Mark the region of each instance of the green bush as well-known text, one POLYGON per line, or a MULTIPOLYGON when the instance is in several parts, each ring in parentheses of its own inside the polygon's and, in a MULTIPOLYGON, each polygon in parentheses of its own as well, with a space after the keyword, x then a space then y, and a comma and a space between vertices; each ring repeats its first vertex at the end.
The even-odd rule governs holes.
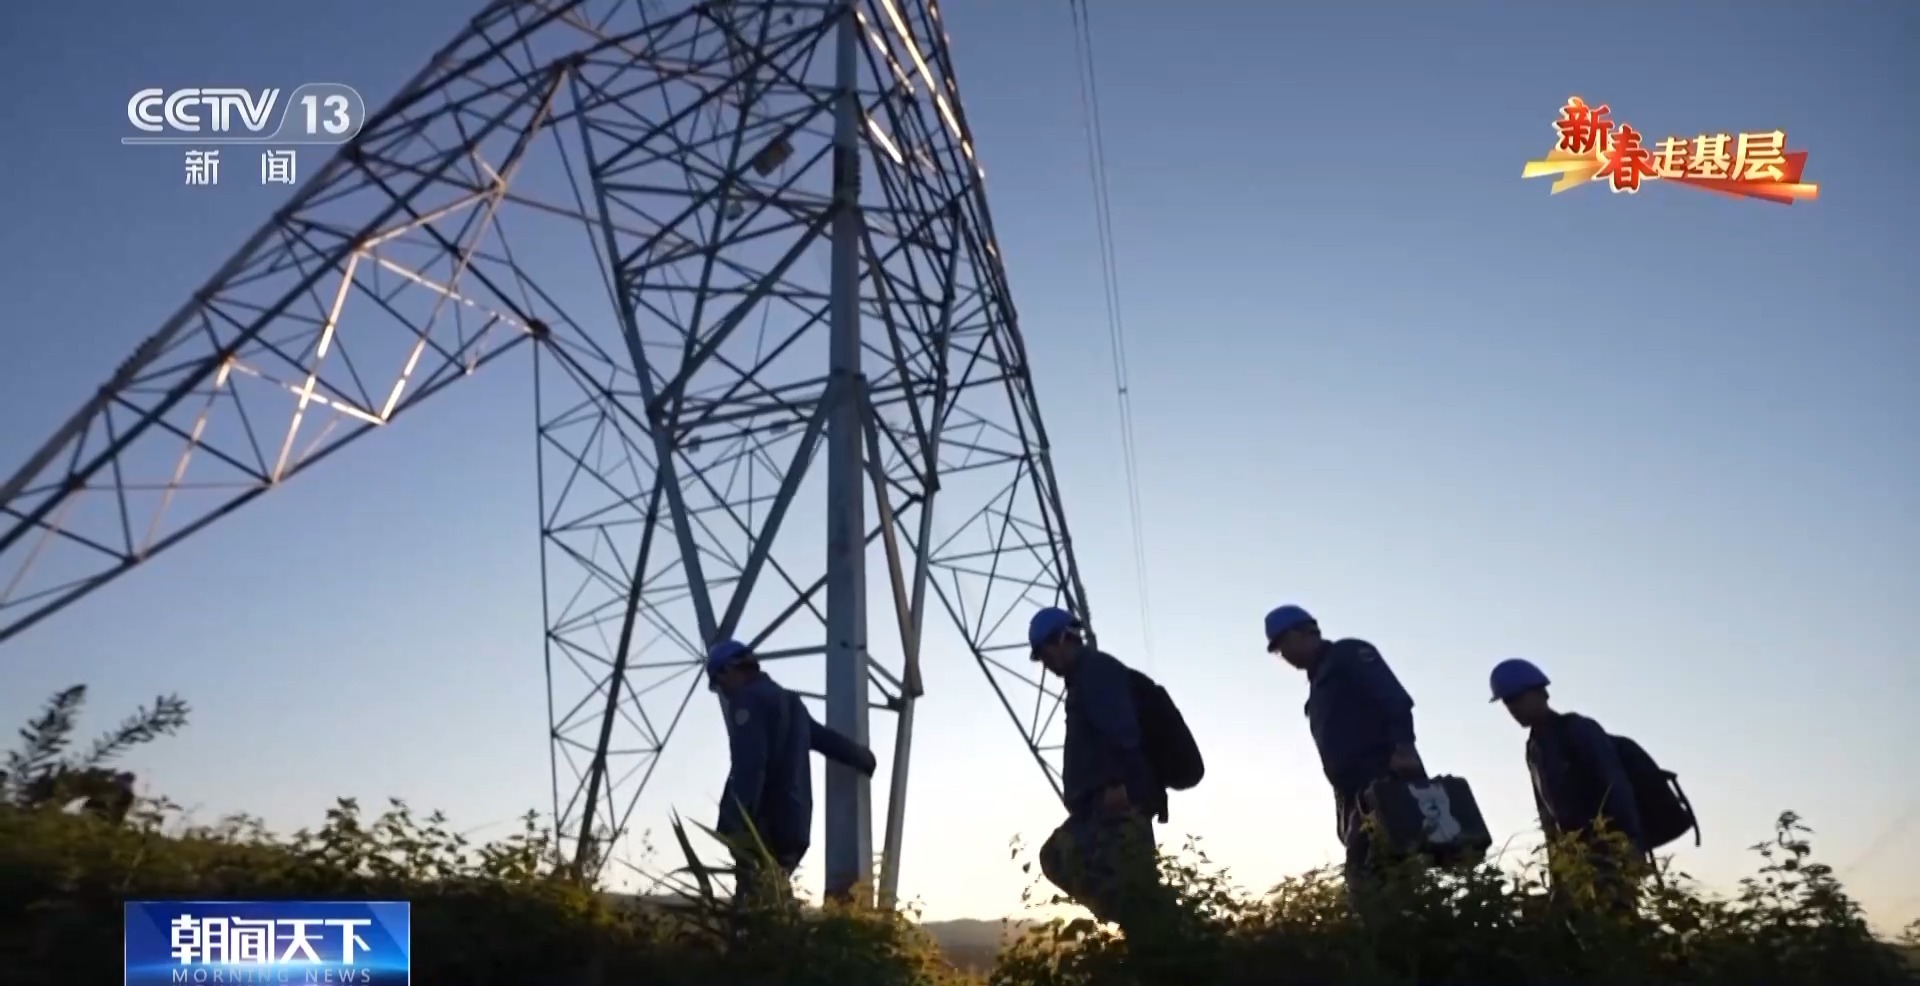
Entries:
POLYGON ((319 829, 276 838, 257 821, 240 815, 213 826, 185 826, 175 807, 163 801, 120 804, 127 776, 106 771, 105 762, 184 725, 187 709, 177 698, 162 698, 80 756, 68 752, 85 689, 63 691, 26 730, 0 781, 0 983, 14 986, 119 982, 123 901, 130 899, 354 899, 411 901, 414 975, 418 984, 597 986, 611 984, 936 984, 953 978, 924 932, 903 914, 835 907, 822 911, 772 903, 736 911, 714 889, 729 870, 704 863, 678 821, 673 829, 687 862, 668 878, 681 893, 643 900, 603 894, 561 865, 552 840, 528 815, 523 832, 476 847, 448 829, 438 813, 421 819, 399 800, 370 820, 353 800, 339 800, 319 829), (78 800, 87 810, 65 811, 78 800))
POLYGON ((1179 927, 1143 929, 1131 943, 1087 920, 1059 920, 1031 929, 1002 955, 989 980, 995 986, 1061 986, 1177 983, 1185 986, 1299 986, 1336 983, 1357 986, 1612 986, 1668 984, 1675 986, 1872 986, 1920 983, 1914 949, 1920 946, 1920 921, 1896 944, 1878 940, 1826 865, 1812 861, 1807 827, 1791 811, 1779 817, 1774 838, 1753 848, 1762 864, 1730 900, 1705 895, 1683 874, 1666 871, 1629 889, 1631 907, 1602 907, 1610 882, 1568 843, 1541 852, 1517 873, 1504 872, 1495 862, 1445 871, 1405 863, 1384 874, 1379 913, 1363 924, 1351 916, 1343 883, 1328 869, 1288 879, 1259 899, 1236 893, 1195 842, 1161 869, 1186 904, 1179 927))
POLYGON ((420 820, 400 801, 369 822, 350 800, 341 800, 319 830, 276 840, 256 822, 240 817, 212 827, 165 830, 166 806, 142 805, 123 824, 49 808, 0 807, 0 962, 9 986, 118 982, 123 901, 129 899, 379 899, 411 901, 414 982, 465 986, 555 984, 846 984, 934 984, 950 978, 928 939, 906 917, 835 908, 824 913, 768 906, 735 916, 727 902, 697 888, 725 871, 696 863, 683 872, 701 877, 679 898, 641 901, 599 893, 556 866, 549 838, 529 818, 525 832, 484 846, 470 847, 435 815, 420 820))
MULTIPOLYGON (((15 986, 116 981, 124 899, 403 899, 412 901, 415 981, 422 984, 581 984, 923 984, 975 982, 951 970, 909 916, 848 909, 761 908, 736 918, 710 884, 726 870, 695 863, 682 868, 683 894, 642 904, 599 893, 567 877, 531 816, 520 834, 476 847, 398 802, 370 821, 352 801, 340 801, 319 829, 280 840, 244 817, 200 828, 167 827, 168 805, 141 805, 122 823, 47 807, 0 806, 0 967, 15 986)), ((1391 984, 1539 984, 1691 984, 1695 986, 1867 986, 1920 983, 1920 974, 1892 945, 1875 940, 1827 868, 1810 861, 1803 827, 1787 814, 1775 839, 1759 847, 1763 866, 1732 900, 1715 900, 1689 891, 1675 874, 1644 888, 1636 917, 1616 918, 1579 904, 1580 876, 1561 874, 1575 901, 1551 901, 1536 871, 1511 877, 1488 865, 1460 872, 1400 871, 1389 876, 1394 908, 1364 927, 1349 917, 1343 887, 1325 871, 1292 878, 1257 900, 1234 893, 1195 845, 1164 868, 1197 920, 1127 941, 1085 919, 1033 927, 1006 949, 986 980, 996 986, 1391 984)))
MULTIPOLYGON (((185 723, 185 703, 165 697, 78 756, 66 751, 85 689, 57 696, 0 775, 0 969, 8 986, 116 982, 125 899, 400 899, 412 901, 414 980, 424 986, 677 986, 681 984, 978 984, 948 967, 927 935, 906 913, 770 904, 736 912, 714 888, 727 869, 703 863, 683 825, 673 827, 685 864, 671 876, 678 895, 641 900, 604 894, 571 876, 531 814, 517 835, 475 847, 447 830, 441 816, 417 817, 399 800, 370 820, 353 801, 340 800, 319 829, 280 838, 243 816, 213 826, 187 827, 164 801, 124 805, 125 776, 105 771, 106 762, 185 723)), ((1131 942, 1084 919, 1033 926, 1004 950, 984 981, 999 986, 1287 986, 1340 983, 1361 986, 1654 986, 1873 986, 1920 983, 1920 923, 1909 930, 1905 952, 1876 939, 1827 866, 1812 861, 1805 826, 1785 813, 1772 840, 1755 847, 1762 865, 1731 900, 1708 897, 1675 872, 1640 884, 1633 908, 1607 909, 1593 903, 1608 884, 1576 855, 1552 855, 1553 894, 1539 863, 1512 875, 1491 864, 1445 872, 1404 865, 1385 874, 1377 916, 1363 924, 1351 918, 1341 882, 1325 870, 1290 879, 1261 897, 1239 894, 1195 843, 1162 867, 1185 904, 1172 926, 1141 929, 1131 942)))

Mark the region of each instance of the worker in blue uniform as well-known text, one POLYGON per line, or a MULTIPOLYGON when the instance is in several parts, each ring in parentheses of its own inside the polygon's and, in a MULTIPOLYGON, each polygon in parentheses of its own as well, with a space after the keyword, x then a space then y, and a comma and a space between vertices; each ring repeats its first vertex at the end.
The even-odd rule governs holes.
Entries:
POLYGON ((1577 714, 1556 712, 1549 703, 1549 679, 1538 666, 1521 658, 1498 662, 1490 674, 1491 701, 1503 703, 1515 721, 1529 730, 1525 754, 1540 822, 1550 841, 1574 834, 1587 846, 1587 861, 1594 867, 1604 895, 1623 907, 1631 902, 1628 883, 1638 875, 1636 865, 1646 854, 1640 815, 1631 781, 1609 735, 1595 720, 1577 714), (1618 833, 1627 843, 1626 867, 1617 855, 1603 851, 1594 834, 1602 828, 1618 833))
POLYGON ((1314 617, 1302 607, 1289 604, 1268 611, 1263 622, 1268 651, 1307 674, 1310 684, 1305 710, 1324 773, 1334 792, 1337 834, 1345 849, 1345 873, 1350 899, 1356 910, 1364 910, 1366 884, 1373 875, 1373 842, 1364 820, 1370 812, 1363 795, 1372 783, 1385 777, 1423 778, 1426 774, 1417 750, 1413 714, 1414 702, 1374 646, 1360 639, 1325 640, 1314 617))
POLYGON ((1070 846, 1051 839, 1043 852, 1063 851, 1074 857, 1063 864, 1073 871, 1071 894, 1102 920, 1115 921, 1132 941, 1173 898, 1159 877, 1152 817, 1164 811, 1168 793, 1158 784, 1144 749, 1141 725, 1135 707, 1130 670, 1116 658, 1086 643, 1081 622, 1066 610, 1049 606, 1034 613, 1027 628, 1032 659, 1062 679, 1065 685, 1065 732, 1062 756, 1062 787, 1069 818, 1061 830, 1070 846))
POLYGON ((711 687, 720 696, 729 738, 730 768, 715 830, 734 848, 737 884, 751 893, 756 887, 782 898, 790 894, 790 878, 809 848, 812 823, 812 777, 810 755, 812 751, 871 776, 877 764, 871 751, 854 740, 815 722, 801 698, 764 673, 750 649, 739 641, 725 640, 710 648, 705 666, 711 687), (763 872, 763 858, 754 846, 754 834, 778 872, 763 872))

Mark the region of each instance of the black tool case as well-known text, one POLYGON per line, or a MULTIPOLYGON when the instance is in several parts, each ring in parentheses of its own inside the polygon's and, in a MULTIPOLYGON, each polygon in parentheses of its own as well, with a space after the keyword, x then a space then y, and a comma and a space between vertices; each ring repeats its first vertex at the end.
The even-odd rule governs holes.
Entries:
POLYGON ((1395 855, 1423 855, 1440 864, 1470 864, 1483 860, 1493 841, 1469 784, 1462 778, 1442 774, 1422 781, 1381 779, 1367 789, 1370 810, 1395 855))

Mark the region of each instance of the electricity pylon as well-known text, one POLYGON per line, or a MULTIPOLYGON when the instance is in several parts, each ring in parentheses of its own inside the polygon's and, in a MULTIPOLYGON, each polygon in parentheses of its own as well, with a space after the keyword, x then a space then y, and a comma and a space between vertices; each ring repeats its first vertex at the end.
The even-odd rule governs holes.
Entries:
MULTIPOLYGON (((499 0, 488 5, 181 308, 0 489, 0 642, 8 639, 519 346, 532 349, 556 826, 579 867, 595 871, 624 832, 653 767, 703 681, 699 660, 709 642, 737 636, 766 659, 819 659, 827 724, 866 742, 870 707, 897 713, 879 890, 890 899, 897 883, 914 715, 929 610, 942 609, 987 677, 1057 792, 1058 695, 1026 661, 1023 623, 1032 606, 1056 604, 1087 612, 947 39, 932 0, 659 3, 642 0, 499 0), (870 582, 891 606, 871 639, 866 601, 870 582)), ((869 781, 831 766, 825 806, 827 891, 837 894, 873 876, 869 781)))

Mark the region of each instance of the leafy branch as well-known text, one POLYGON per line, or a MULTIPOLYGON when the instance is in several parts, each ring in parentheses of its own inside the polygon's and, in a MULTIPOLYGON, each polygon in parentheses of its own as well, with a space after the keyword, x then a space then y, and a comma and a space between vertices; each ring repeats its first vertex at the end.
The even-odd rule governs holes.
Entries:
POLYGON ((113 729, 99 736, 83 754, 70 753, 88 692, 85 685, 75 685, 54 694, 40 713, 19 731, 20 746, 6 755, 6 770, 0 772, 0 799, 24 808, 61 807, 82 799, 95 811, 119 821, 131 806, 133 774, 111 772, 105 767, 134 748, 175 733, 187 724, 190 708, 184 699, 172 694, 157 697, 151 706, 142 706, 113 729))

